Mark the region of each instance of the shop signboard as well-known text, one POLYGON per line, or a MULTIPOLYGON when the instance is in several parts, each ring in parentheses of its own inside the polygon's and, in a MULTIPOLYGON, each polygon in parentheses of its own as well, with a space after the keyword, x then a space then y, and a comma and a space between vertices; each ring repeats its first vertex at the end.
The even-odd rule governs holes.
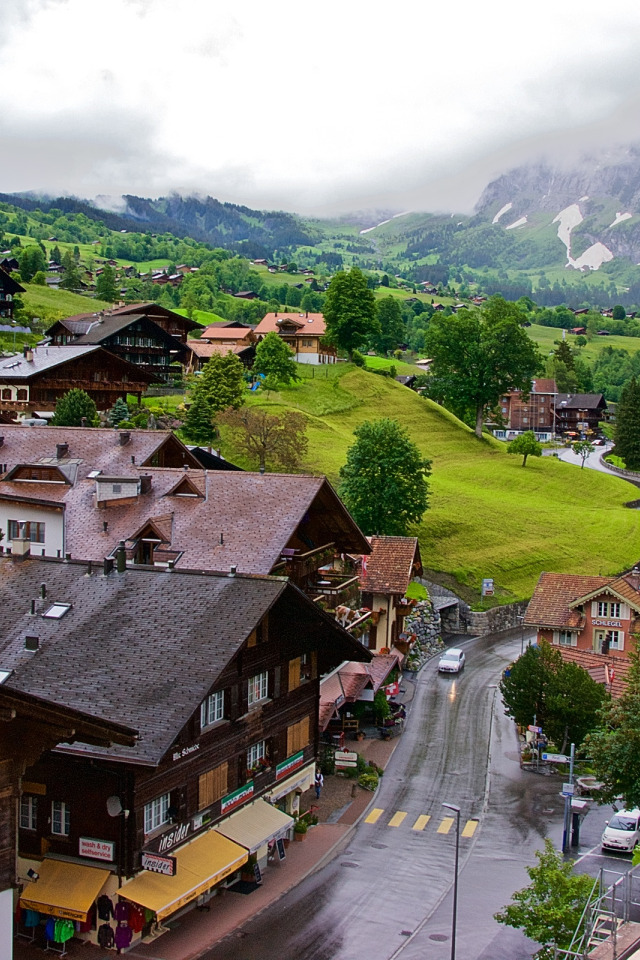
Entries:
POLYGON ((494 580, 491 578, 484 578, 482 581, 482 596, 494 596, 494 580))
POLYGON ((237 789, 233 792, 222 799, 221 804, 221 814, 228 813, 252 797, 254 790, 254 785, 253 780, 249 782, 237 789))
POLYGON ((165 857, 150 853, 141 853, 141 868, 149 871, 167 876, 175 876, 177 871, 177 859, 174 857, 165 857))
POLYGON ((280 780, 292 773, 304 764, 304 755, 303 751, 299 751, 276 766, 276 781, 280 780))
POLYGON ((278 852, 279 860, 284 861, 286 857, 286 853, 285 846, 283 838, 279 838, 276 842, 278 852))
POLYGON ((113 862, 114 858, 114 843, 86 837, 79 837, 79 856, 109 862, 113 862))
POLYGON ((558 763, 570 763, 571 758, 565 755, 559 754, 546 753, 542 753, 542 760, 547 762, 558 763))
POLYGON ((335 751, 334 757, 336 769, 353 768, 357 767, 357 753, 349 751, 335 751))
POLYGON ((255 881, 258 885, 262 883, 262 877, 261 872, 260 865, 256 862, 253 866, 255 881))

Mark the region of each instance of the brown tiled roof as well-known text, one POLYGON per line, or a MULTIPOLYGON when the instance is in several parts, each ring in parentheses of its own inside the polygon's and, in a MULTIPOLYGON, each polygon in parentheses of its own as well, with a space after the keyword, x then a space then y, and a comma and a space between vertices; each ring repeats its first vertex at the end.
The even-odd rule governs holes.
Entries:
POLYGON ((227 343, 212 343, 207 341, 195 340, 188 340, 186 345, 194 354, 200 358, 209 358, 215 355, 225 355, 230 352, 235 354, 240 353, 249 347, 246 343, 239 344, 234 341, 227 343))
POLYGON ((611 652, 607 655, 597 653, 572 647, 560 647, 560 651, 564 661, 575 663, 584 668, 595 681, 606 685, 614 697, 618 697, 626 690, 626 679, 630 664, 627 658, 617 656, 611 652), (611 673, 612 669, 615 676, 611 685, 611 673))
POLYGON ((298 336, 311 335, 324 335, 326 331, 326 324, 322 313, 307 313, 298 311, 289 313, 267 313, 255 329, 256 334, 263 335, 269 332, 279 332, 282 327, 281 321, 286 319, 295 323, 298 328, 294 335, 298 336))
POLYGON ((202 340, 230 340, 234 341, 241 340, 246 340, 252 332, 252 328, 244 327, 245 328, 229 327, 225 325, 212 324, 203 330, 201 337, 202 340))
POLYGON ((537 394, 555 394, 557 391, 556 382, 554 379, 544 378, 537 378, 532 381, 532 388, 531 392, 537 394))
POLYGON ((600 588, 608 586, 614 578, 551 573, 541 574, 526 612, 524 624, 541 627, 565 628, 582 626, 584 618, 578 610, 571 608, 570 603, 600 588))
POLYGON ((361 586, 363 591, 379 594, 403 595, 412 579, 414 562, 421 562, 417 538, 393 536, 374 536, 369 538, 372 552, 366 560, 366 570, 361 577, 361 586))
POLYGON ((345 663, 337 670, 321 681, 320 686, 320 730, 325 730, 336 709, 344 702, 356 702, 364 690, 369 686, 376 694, 385 681, 389 674, 402 658, 401 654, 375 655, 370 662, 366 663, 352 661, 345 663))
POLYGON ((64 749, 120 757, 156 765, 259 621, 269 611, 282 634, 303 635, 313 637, 337 661, 348 658, 370 659, 370 654, 289 582, 276 578, 229 576, 134 569, 104 577, 101 569, 88 575, 85 563, 30 560, 18 564, 0 559, 0 668, 11 672, 5 688, 40 695, 45 691, 49 701, 108 719, 112 717, 140 731, 141 741, 134 747, 114 747, 109 750, 77 744, 64 749), (62 619, 46 619, 42 615, 53 602, 72 604, 62 619), (25 636, 39 637, 39 648, 35 653, 25 650, 25 636), (46 583, 47 597, 36 601, 36 615, 31 615, 31 601, 40 595, 40 584, 46 583))

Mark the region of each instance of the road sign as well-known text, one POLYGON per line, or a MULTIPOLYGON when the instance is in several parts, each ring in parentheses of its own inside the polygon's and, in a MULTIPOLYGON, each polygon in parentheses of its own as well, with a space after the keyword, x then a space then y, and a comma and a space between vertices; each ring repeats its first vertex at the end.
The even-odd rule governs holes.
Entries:
POLYGON ((528 727, 528 731, 534 733, 541 733, 542 731, 542 727, 533 725, 529 725, 528 727))
POLYGON ((334 758, 335 756, 335 765, 336 769, 353 768, 357 767, 357 753, 350 751, 335 751, 334 758))
POLYGON ((573 797, 575 790, 575 785, 567 783, 562 785, 562 796, 567 797, 573 797))
POLYGON ((542 760, 545 761, 555 763, 570 763, 570 757, 564 755, 558 754, 546 753, 542 752, 542 760))

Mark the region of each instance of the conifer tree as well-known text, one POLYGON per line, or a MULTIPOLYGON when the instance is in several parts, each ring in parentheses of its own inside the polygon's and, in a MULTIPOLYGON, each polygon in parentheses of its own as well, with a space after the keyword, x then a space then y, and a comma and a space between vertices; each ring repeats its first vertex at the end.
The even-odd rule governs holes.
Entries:
POLYGON ((56 403, 55 414, 51 422, 55 426, 83 426, 92 427, 97 425, 98 421, 96 404, 90 396, 83 389, 73 388, 61 397, 56 403))
POLYGON ((123 398, 118 397, 113 407, 109 412, 108 419, 110 426, 115 427, 124 420, 129 420, 129 408, 123 398))
POLYGON ((623 389, 616 411, 615 440, 615 454, 623 459, 627 469, 635 471, 640 470, 640 386, 634 377, 623 389))

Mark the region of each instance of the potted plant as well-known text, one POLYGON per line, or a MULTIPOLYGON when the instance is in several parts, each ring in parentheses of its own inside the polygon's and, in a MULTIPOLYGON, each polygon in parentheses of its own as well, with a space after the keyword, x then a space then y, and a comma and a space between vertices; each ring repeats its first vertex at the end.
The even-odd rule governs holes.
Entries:
POLYGON ((297 820, 294 825, 294 839, 297 841, 304 841, 308 828, 307 823, 301 820, 297 820))

